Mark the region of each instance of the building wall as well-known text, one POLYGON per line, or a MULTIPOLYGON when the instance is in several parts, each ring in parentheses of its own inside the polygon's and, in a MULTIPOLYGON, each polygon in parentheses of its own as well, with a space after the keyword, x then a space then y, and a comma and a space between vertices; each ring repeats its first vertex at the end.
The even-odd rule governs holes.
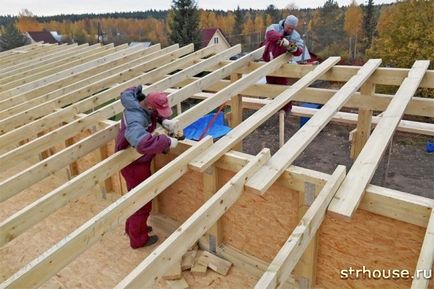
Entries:
MULTIPOLYGON (((420 227, 378 215, 359 209, 351 221, 340 220, 327 215, 319 231, 317 269, 317 280, 318 288, 409 288, 412 280, 341 280, 339 271, 350 267, 361 269, 363 265, 370 269, 407 269, 412 273, 416 265, 425 232, 425 228, 420 227)), ((299 192, 289 189, 278 184, 274 184, 263 196, 245 191, 241 197, 225 214, 221 219, 224 244, 229 245, 240 250, 244 253, 258 258, 266 262, 271 262, 274 257, 298 223, 299 192)), ((202 174, 197 172, 190 171, 159 195, 159 212, 179 222, 183 222, 204 203, 202 174)), ((236 173, 218 169, 219 188, 236 173)), ((160 167, 174 158, 166 155, 158 155, 156 165, 160 167)), ((432 283, 429 288, 434 288, 432 283)))

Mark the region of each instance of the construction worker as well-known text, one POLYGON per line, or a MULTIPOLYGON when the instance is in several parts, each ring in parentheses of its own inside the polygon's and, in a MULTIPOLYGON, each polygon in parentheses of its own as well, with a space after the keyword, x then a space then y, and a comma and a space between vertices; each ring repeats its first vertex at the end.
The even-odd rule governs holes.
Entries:
MULTIPOLYGON (((117 151, 125 149, 132 145, 142 156, 121 170, 121 173, 125 179, 129 191, 148 178, 151 174, 151 162, 155 154, 164 153, 177 146, 179 140, 167 136, 163 134, 157 135, 152 134, 159 121, 171 133, 175 128, 173 120, 166 119, 171 116, 172 111, 168 103, 168 99, 165 93, 157 92, 153 92, 146 95, 142 94, 142 86, 130 88, 121 93, 121 102, 125 109, 124 110, 119 131, 116 139, 115 150, 117 151)), ((156 235, 149 236, 148 233, 152 231, 152 227, 147 225, 147 220, 152 208, 152 202, 149 202, 141 208, 127 219, 125 226, 125 231, 130 240, 130 246, 134 249, 154 244, 159 240, 156 235)))
MULTIPOLYGON (((295 29, 298 24, 298 19, 295 15, 290 15, 285 18, 287 19, 282 20, 277 24, 271 24, 266 30, 264 45, 266 46, 263 55, 263 60, 267 62, 285 53, 290 53, 295 56, 298 56, 303 54, 304 43, 299 34, 295 29)), ((268 84, 290 85, 290 81, 288 78, 267 76, 266 79, 268 84)), ((292 108, 291 102, 284 107, 285 111, 289 112, 292 108)))

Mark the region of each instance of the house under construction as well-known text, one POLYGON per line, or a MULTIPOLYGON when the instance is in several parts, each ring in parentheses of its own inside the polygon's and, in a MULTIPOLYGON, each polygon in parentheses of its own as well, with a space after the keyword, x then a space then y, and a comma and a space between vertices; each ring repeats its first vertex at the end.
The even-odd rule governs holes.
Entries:
POLYGON ((429 60, 417 60, 410 69, 380 67, 382 59, 371 59, 362 66, 339 66, 340 57, 331 57, 317 65, 288 64, 290 55, 282 55, 267 63, 261 61, 263 47, 235 60, 228 60, 241 52, 240 44, 220 52, 215 45, 194 52, 193 45, 161 48, 159 44, 148 47, 120 45, 61 45, 35 43, 0 54, 0 288, 187 288, 265 288, 434 288, 426 273, 433 269, 434 249, 434 200, 371 184, 371 180, 395 131, 434 136, 434 123, 401 119, 406 116, 434 117, 434 99, 413 97, 418 88, 434 88, 434 70, 428 70, 429 60), (227 118, 232 131, 217 140, 207 137, 199 141, 185 140, 167 155, 157 155, 153 162, 154 175, 129 192, 118 171, 141 155, 131 148, 114 153, 114 141, 123 109, 119 97, 122 90, 142 83, 145 94, 152 91, 167 91, 171 105, 177 112, 175 118, 178 132, 225 103, 229 111, 227 118), (355 124, 351 147, 354 162, 351 168, 340 165, 330 174, 292 165, 294 161, 329 122, 355 124), (257 156, 243 153, 242 141, 268 119, 279 112, 290 100, 323 104, 319 109, 294 106, 291 115, 311 118, 274 154, 264 147, 257 156), (153 199, 152 224, 160 239, 157 245, 136 250, 131 250, 123 225, 126 218, 153 199), (203 251, 219 257, 220 263, 204 274, 182 273, 184 286, 175 280, 167 283, 163 278, 197 244, 203 251), (363 268, 408 270, 416 278, 345 278, 341 270, 363 268), (269 85, 258 82, 268 75, 297 79, 292 86, 269 85), (311 85, 319 79, 341 84, 338 89, 315 88, 311 85), (395 95, 380 94, 375 90, 378 85, 399 86, 395 95), (198 104, 183 110, 181 103, 195 98, 198 104), (223 276, 216 273, 228 261, 233 265, 223 276), (243 119, 243 109, 257 110, 250 117, 243 119))

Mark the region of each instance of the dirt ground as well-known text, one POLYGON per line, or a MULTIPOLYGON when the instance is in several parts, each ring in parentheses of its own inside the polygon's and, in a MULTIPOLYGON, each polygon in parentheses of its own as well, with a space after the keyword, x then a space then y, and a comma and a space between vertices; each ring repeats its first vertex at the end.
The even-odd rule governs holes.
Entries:
MULTIPOLYGON (((396 133, 393 138, 393 144, 390 154, 388 171, 386 167, 389 149, 387 149, 378 167, 371 183, 374 184, 434 199, 434 153, 427 153, 425 149, 426 144, 430 137, 420 135, 401 133, 396 133)), ((350 158, 350 149, 349 132, 356 127, 329 123, 297 159, 294 163, 295 165, 331 174, 338 164, 347 166, 348 172, 353 162, 350 158)), ((243 141, 243 151, 250 154, 257 154, 263 147, 269 147, 273 155, 279 148, 279 135, 278 114, 268 120, 243 141)), ((289 139, 300 127, 299 117, 287 116, 285 120, 285 140, 289 139)), ((244 119, 251 115, 255 111, 245 111, 244 119)))

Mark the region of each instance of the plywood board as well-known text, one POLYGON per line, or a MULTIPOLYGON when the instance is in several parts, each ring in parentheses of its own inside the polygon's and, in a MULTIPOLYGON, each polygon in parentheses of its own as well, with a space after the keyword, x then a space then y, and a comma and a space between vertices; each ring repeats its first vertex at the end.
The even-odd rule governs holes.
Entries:
POLYGON ((413 273, 417 260, 425 232, 425 228, 420 227, 384 217, 359 209, 350 222, 335 218, 328 213, 320 229, 319 242, 317 277, 317 284, 321 287, 329 289, 336 288, 344 289, 349 288, 353 289, 378 288, 409 288, 412 280, 367 280, 340 280, 340 270, 349 268, 360 269, 364 266, 368 269, 406 269, 413 273))

